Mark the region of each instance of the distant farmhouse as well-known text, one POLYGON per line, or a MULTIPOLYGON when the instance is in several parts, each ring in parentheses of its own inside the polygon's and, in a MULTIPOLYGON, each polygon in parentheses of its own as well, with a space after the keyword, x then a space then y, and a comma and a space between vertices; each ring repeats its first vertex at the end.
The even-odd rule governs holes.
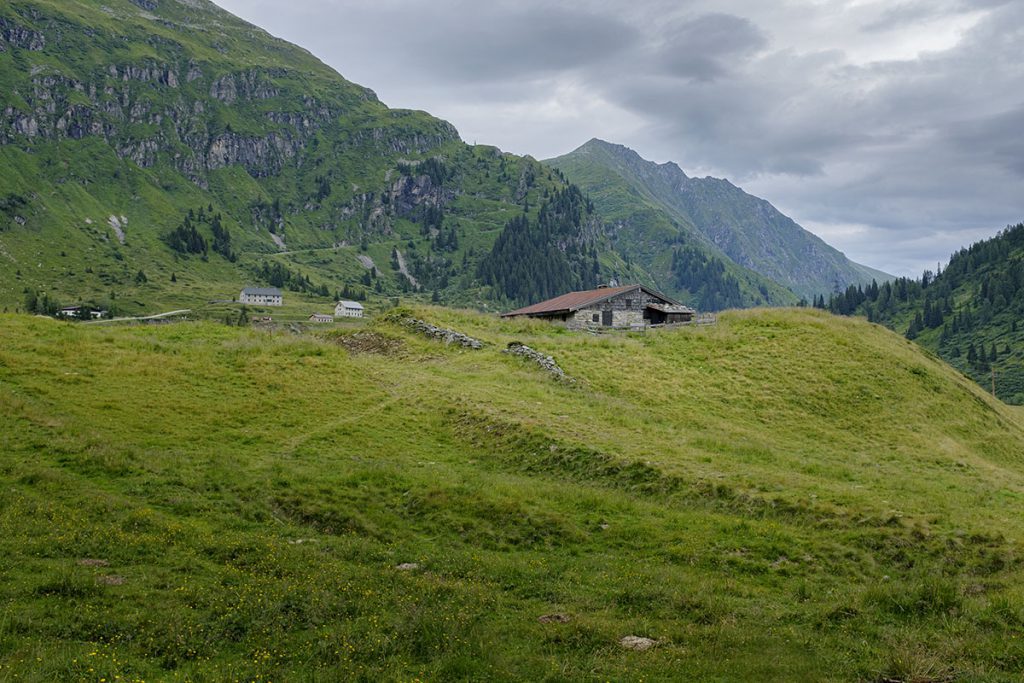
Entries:
POLYGON ((359 302, 341 300, 337 304, 335 310, 335 317, 363 317, 364 308, 359 302))
MULTIPOLYGON (((78 318, 83 317, 83 309, 79 306, 62 307, 56 314, 58 317, 69 318, 78 318)), ((90 317, 93 319, 99 319, 108 315, 108 312, 104 310, 87 309, 90 317)))
POLYGON ((334 316, 326 314, 313 313, 309 318, 309 322, 320 323, 334 323, 334 316))
POLYGON ((241 292, 239 298, 239 302, 245 304, 279 306, 283 305, 283 298, 281 290, 277 288, 246 287, 241 292))
POLYGON ((642 285, 629 285, 614 287, 603 287, 593 290, 573 292, 503 314, 506 318, 524 316, 562 322, 571 329, 580 329, 594 327, 627 328, 645 325, 672 324, 692 321, 696 311, 642 285))

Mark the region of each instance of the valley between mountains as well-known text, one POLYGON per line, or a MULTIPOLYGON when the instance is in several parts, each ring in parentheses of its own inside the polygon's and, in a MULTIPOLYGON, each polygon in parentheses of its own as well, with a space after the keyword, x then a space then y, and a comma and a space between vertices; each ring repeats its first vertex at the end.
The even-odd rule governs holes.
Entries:
POLYGON ((945 269, 900 279, 849 259, 772 206, 724 179, 691 177, 674 163, 653 163, 625 146, 595 138, 566 155, 542 161, 463 141, 454 126, 423 111, 393 108, 300 48, 203 0, 0 0, 0 681, 868 681, 875 682, 1018 681, 1024 666, 1024 411, 1024 294, 1024 226, 1016 225, 953 255, 945 269), (545 302, 547 319, 498 315, 545 302))

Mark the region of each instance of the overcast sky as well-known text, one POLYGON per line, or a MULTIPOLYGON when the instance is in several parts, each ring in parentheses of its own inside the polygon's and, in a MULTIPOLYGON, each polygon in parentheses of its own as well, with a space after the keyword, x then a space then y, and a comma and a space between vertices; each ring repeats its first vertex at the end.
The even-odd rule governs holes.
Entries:
POLYGON ((389 106, 424 109, 455 124, 466 141, 484 143, 541 159, 563 154, 594 137, 626 145, 653 161, 675 161, 690 175, 724 177, 767 200, 855 260, 894 274, 917 276, 959 248, 1024 219, 1024 2, 1018 0, 579 0, 570 4, 538 0, 216 0, 221 6, 283 38, 304 46, 349 79, 373 89, 389 106))

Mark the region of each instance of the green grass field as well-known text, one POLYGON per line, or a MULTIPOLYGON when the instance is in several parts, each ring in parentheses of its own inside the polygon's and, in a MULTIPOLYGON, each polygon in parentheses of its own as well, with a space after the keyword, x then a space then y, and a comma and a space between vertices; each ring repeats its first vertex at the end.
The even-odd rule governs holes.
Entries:
POLYGON ((423 338, 381 316, 362 325, 312 329, 305 334, 229 327, 211 322, 129 327, 80 325, 14 315, 0 316, 0 681, 233 680, 257 681, 417 680, 1014 681, 1024 669, 1024 570, 1019 547, 1024 537, 1024 418, 918 347, 878 326, 803 309, 724 313, 717 326, 598 336, 578 335, 530 321, 503 322, 478 314, 429 307, 415 314, 486 341, 478 352, 423 338), (499 352, 514 340, 552 355, 576 382, 557 382, 534 364, 499 352), (618 645, 629 634, 657 639, 657 647, 640 653, 618 645))

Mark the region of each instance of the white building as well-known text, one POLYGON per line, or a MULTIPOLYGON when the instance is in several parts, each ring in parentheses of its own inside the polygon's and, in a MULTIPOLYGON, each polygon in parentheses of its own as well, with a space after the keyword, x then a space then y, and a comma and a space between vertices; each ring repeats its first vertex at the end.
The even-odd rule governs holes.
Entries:
POLYGON ((352 301, 347 301, 343 300, 338 302, 335 309, 335 317, 363 317, 364 308, 360 303, 352 301))
POLYGON ((313 313, 309 318, 309 322, 320 323, 334 323, 334 316, 326 314, 313 313))
POLYGON ((283 305, 283 298, 281 290, 277 288, 247 287, 241 291, 239 298, 239 302, 245 304, 260 305, 279 306, 283 305))
MULTIPOLYGON (((81 318, 81 307, 77 306, 72 306, 70 307, 64 307, 59 310, 56 315, 59 317, 68 318, 81 318)), ((101 319, 109 313, 105 310, 99 310, 89 309, 89 314, 92 319, 101 319)))

